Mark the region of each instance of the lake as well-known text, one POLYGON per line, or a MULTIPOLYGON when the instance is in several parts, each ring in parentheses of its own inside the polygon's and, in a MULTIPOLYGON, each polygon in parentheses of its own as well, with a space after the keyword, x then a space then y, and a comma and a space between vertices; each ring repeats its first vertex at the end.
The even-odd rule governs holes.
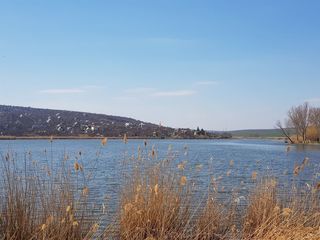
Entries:
POLYGON ((3 159, 7 152, 11 153, 19 166, 29 166, 35 162, 41 166, 47 165, 55 169, 60 166, 64 158, 68 155, 68 163, 73 164, 76 160, 84 166, 86 173, 93 173, 89 185, 93 200, 107 199, 110 205, 115 205, 118 199, 124 174, 129 169, 131 157, 137 157, 138 148, 145 152, 145 156, 150 153, 152 148, 155 149, 156 156, 153 161, 158 161, 169 156, 174 159, 173 170, 178 171, 177 165, 182 162, 186 162, 185 174, 194 181, 200 190, 205 189, 212 178, 219 180, 219 190, 221 198, 227 197, 232 190, 238 192, 239 196, 247 196, 256 180, 252 179, 253 172, 257 172, 257 179, 266 176, 275 176, 285 189, 285 185, 295 181, 301 185, 309 186, 320 180, 320 145, 290 145, 290 151, 287 151, 287 145, 281 141, 271 140, 242 139, 222 140, 147 140, 147 147, 144 146, 144 140, 129 140, 127 144, 120 140, 109 140, 103 147, 100 140, 55 140, 51 143, 47 140, 6 140, 0 141, 0 153, 3 159), (309 160, 308 164, 298 176, 294 176, 293 172, 296 165, 301 163, 307 156, 309 160))

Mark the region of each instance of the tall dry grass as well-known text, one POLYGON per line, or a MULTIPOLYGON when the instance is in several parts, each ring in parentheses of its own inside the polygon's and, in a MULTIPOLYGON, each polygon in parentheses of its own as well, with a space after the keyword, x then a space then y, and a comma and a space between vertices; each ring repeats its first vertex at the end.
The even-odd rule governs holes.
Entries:
MULTIPOLYGON (((157 152, 154 147, 148 148, 146 141, 143 150, 139 149, 137 157, 126 159, 126 167, 124 173, 124 180, 119 197, 119 204, 117 214, 113 216, 103 213, 102 217, 110 224, 101 226, 101 217, 88 202, 88 198, 91 193, 87 181, 81 181, 84 169, 80 161, 70 162, 67 158, 63 159, 61 166, 56 170, 51 163, 44 167, 36 164, 18 166, 12 153, 3 157, 2 166, 0 205, 0 239, 106 239, 135 240, 146 239, 169 240, 173 239, 218 240, 226 239, 237 240, 261 240, 300 239, 313 240, 320 239, 320 184, 316 183, 307 189, 300 189, 293 183, 291 189, 283 190, 275 179, 261 176, 254 172, 251 177, 257 184, 248 197, 245 205, 238 205, 236 197, 238 192, 231 192, 230 201, 221 200, 217 191, 217 186, 209 181, 208 186, 199 188, 208 190, 199 193, 199 189, 186 169, 186 162, 178 163, 174 161, 175 157, 170 155, 164 160, 157 159, 157 152)), ((307 161, 304 161, 296 173, 296 169, 289 170, 296 174, 304 170, 307 161)), ((102 146, 107 145, 107 139, 102 139, 102 146)))
POLYGON ((32 162, 32 166, 27 166, 27 158, 23 167, 18 165, 13 155, 8 153, 2 160, 2 176, 0 186, 1 197, 0 208, 0 239, 84 239, 93 236, 97 229, 98 225, 93 219, 94 214, 92 210, 88 205, 86 201, 87 197, 87 191, 85 186, 81 191, 81 186, 76 187, 77 184, 72 180, 72 170, 74 174, 81 169, 72 169, 62 166, 58 171, 54 171, 47 166, 38 166, 36 162, 32 162))
POLYGON ((186 231, 185 227, 190 217, 190 198, 188 189, 184 185, 184 178, 181 179, 181 183, 178 183, 179 179, 172 175, 163 175, 162 170, 162 166, 158 165, 153 169, 149 169, 145 172, 141 172, 137 170, 124 188, 121 198, 120 209, 120 225, 119 234, 121 239, 143 239, 152 237, 158 239, 181 239, 181 234, 186 231))
MULTIPOLYGON (((161 161, 156 160, 156 153, 153 147, 143 158, 139 152, 137 159, 132 159, 131 166, 132 166, 131 173, 126 178, 120 197, 120 205, 118 213, 118 229, 113 234, 106 236, 118 239, 198 239, 227 239, 227 236, 231 236, 234 226, 234 219, 233 208, 227 208, 216 200, 216 195, 212 189, 202 195, 196 194, 194 182, 184 172, 185 162, 177 164, 171 156, 161 161)), ((213 188, 208 185, 208 189, 213 188)))
POLYGON ((192 235, 192 239, 203 240, 226 239, 235 239, 238 235, 235 223, 236 214, 235 213, 235 209, 232 205, 228 205, 229 208, 225 208, 227 207, 216 200, 215 194, 209 194, 208 198, 203 208, 200 212, 195 222, 194 231, 192 235))
POLYGON ((320 212, 319 189, 315 186, 307 191, 302 191, 298 190, 294 187, 287 192, 285 196, 277 196, 277 190, 276 181, 273 179, 269 179, 260 184, 251 195, 249 204, 246 210, 246 214, 244 218, 243 229, 243 239, 269 240, 300 239, 316 240, 320 239, 320 212))
MULTIPOLYGON (((119 212, 118 230, 114 236, 118 239, 157 239, 161 240, 168 239, 195 239, 199 240, 230 239, 254 240, 277 239, 320 239, 320 188, 317 183, 309 189, 298 189, 294 183, 284 191, 273 177, 258 178, 257 173, 253 172, 251 177, 257 184, 248 197, 248 203, 243 206, 236 206, 237 201, 234 197, 232 202, 227 204, 218 200, 215 187, 208 185, 208 192, 203 193, 207 200, 202 202, 202 198, 195 194, 193 182, 186 176, 184 171, 176 171, 175 167, 180 170, 184 170, 186 163, 181 163, 176 166, 171 163, 172 159, 166 159, 162 161, 156 161, 151 157, 143 159, 139 158, 132 160, 133 170, 124 183, 119 212)), ((306 166, 308 161, 304 160, 297 173, 296 167, 290 170, 297 176, 306 166)), ((150 150, 149 156, 153 156, 153 150, 150 150)), ((236 196, 238 194, 233 192, 232 195, 236 196)))

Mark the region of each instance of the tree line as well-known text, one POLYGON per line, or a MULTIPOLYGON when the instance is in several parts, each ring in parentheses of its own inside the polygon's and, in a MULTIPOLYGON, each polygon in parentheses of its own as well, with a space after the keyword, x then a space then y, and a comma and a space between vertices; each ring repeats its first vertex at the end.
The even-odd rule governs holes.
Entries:
POLYGON ((315 141, 319 142, 320 138, 320 107, 314 107, 310 106, 308 102, 306 102, 298 106, 293 106, 288 112, 284 127, 281 122, 282 121, 278 121, 276 125, 279 129, 281 129, 283 133, 288 139, 292 143, 299 142, 306 143, 311 141, 315 141), (316 133, 316 137, 312 139, 308 134, 313 128, 316 133), (289 130, 292 129, 295 131, 295 136, 292 136, 289 130))

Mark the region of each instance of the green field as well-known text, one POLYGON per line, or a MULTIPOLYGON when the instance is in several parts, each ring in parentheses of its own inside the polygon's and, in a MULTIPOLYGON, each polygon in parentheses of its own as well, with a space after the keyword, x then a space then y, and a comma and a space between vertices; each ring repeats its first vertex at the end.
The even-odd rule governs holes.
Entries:
POLYGON ((240 130, 230 131, 233 137, 237 137, 252 138, 277 138, 284 137, 280 129, 250 129, 248 130, 240 130))

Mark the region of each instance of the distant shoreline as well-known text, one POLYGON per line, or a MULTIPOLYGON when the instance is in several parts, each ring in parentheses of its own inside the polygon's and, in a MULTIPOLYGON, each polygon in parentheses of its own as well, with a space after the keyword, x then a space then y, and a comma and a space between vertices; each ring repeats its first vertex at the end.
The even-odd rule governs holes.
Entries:
MULTIPOLYGON (((104 138, 104 136, 0 136, 0 141, 3 140, 50 140, 51 138, 54 140, 85 140, 96 139, 100 140, 104 138)), ((230 138, 200 138, 202 137, 194 138, 176 138, 168 137, 164 138, 156 137, 142 137, 138 136, 136 137, 128 137, 128 139, 161 139, 166 140, 164 139, 175 140, 210 140, 225 139, 223 140, 237 139, 241 140, 242 139, 260 139, 279 140, 285 140, 285 138, 277 137, 240 137, 238 136, 230 138)), ((112 139, 116 140, 123 139, 123 137, 107 137, 108 139, 112 139)))

